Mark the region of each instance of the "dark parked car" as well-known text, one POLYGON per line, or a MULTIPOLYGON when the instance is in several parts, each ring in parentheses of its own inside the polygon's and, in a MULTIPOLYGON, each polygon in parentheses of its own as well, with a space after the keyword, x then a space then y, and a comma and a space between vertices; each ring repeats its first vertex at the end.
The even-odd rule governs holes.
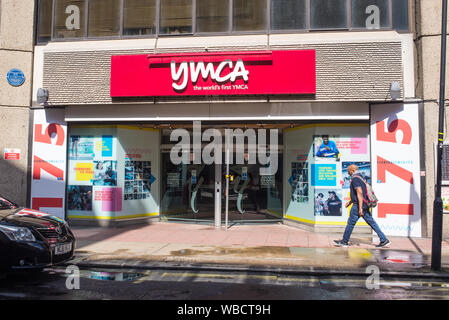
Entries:
POLYGON ((75 247, 75 237, 65 221, 55 216, 34 210, 21 207, 4 198, 0 197, 0 269, 4 270, 17 269, 40 269, 72 259, 75 247))

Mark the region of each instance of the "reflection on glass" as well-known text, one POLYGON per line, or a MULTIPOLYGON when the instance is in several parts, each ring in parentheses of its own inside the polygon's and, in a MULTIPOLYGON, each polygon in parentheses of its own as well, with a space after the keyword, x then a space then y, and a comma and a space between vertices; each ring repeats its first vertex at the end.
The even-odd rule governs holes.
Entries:
POLYGON ((177 34, 192 33, 192 0, 161 0, 160 19, 160 34, 177 34))
POLYGON ((351 0, 351 20, 353 28, 360 28, 373 29, 388 28, 390 27, 389 16, 389 0, 351 0))
POLYGON ((271 30, 300 30, 306 28, 306 0, 271 0, 271 30))
POLYGON ((225 32, 229 30, 229 0, 197 0, 196 4, 197 8, 197 21, 196 32, 225 32))
POLYGON ((392 0, 392 13, 393 25, 393 29, 398 30, 407 31, 409 30, 409 26, 408 15, 409 14, 408 7, 408 0, 392 0))
POLYGON ((233 0, 233 31, 262 31, 267 29, 267 4, 266 0, 233 0))
POLYGON ((120 0, 97 0, 89 2, 89 19, 88 36, 93 37, 118 36, 120 32, 120 28, 119 24, 120 20, 120 0))
POLYGON ((123 17, 124 21, 123 34, 126 35, 148 35, 156 33, 156 0, 125 0, 124 4, 123 17))
POLYGON ((55 9, 55 15, 54 38, 77 38, 85 36, 86 26, 85 20, 86 0, 56 0, 55 9))
POLYGON ((336 29, 347 28, 347 0, 310 0, 311 11, 310 18, 311 29, 336 29))
POLYGON ((52 12, 53 0, 39 0, 38 25, 38 33, 37 42, 46 42, 51 40, 51 30, 52 16, 52 12))
POLYGON ((170 217, 174 216, 176 217, 185 214, 189 211, 188 187, 187 174, 187 165, 174 165, 170 160, 170 153, 162 153, 162 177, 164 177, 161 182, 161 196, 162 194, 161 203, 161 213, 166 216, 170 217))

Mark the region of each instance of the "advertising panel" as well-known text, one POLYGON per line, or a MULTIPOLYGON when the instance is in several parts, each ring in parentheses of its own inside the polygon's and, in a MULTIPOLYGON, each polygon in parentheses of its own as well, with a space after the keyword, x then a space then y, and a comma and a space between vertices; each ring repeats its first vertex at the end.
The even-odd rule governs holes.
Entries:
POLYGON ((33 136, 32 159, 31 202, 32 209, 42 211, 53 215, 63 219, 65 218, 64 207, 65 205, 66 163, 67 126, 64 120, 64 109, 40 110, 34 110, 33 136))
POLYGON ((373 105, 371 109, 371 139, 373 164, 372 169, 372 176, 373 188, 379 200, 377 207, 373 210, 373 214, 383 232, 387 235, 421 237, 420 157, 418 104, 414 103, 408 104, 397 104, 373 105))

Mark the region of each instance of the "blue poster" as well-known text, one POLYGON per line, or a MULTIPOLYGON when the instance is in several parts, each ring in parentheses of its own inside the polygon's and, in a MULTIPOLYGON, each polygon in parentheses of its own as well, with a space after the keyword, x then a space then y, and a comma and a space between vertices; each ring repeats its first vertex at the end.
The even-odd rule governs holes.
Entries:
POLYGON ((102 157, 112 157, 113 153, 113 136, 111 135, 103 135, 102 138, 102 157))
POLYGON ((336 186, 337 182, 337 177, 336 164, 312 164, 311 167, 312 171, 311 182, 312 186, 336 186))
POLYGON ((69 158, 71 160, 92 160, 95 158, 94 143, 94 136, 90 136, 70 135, 69 158))

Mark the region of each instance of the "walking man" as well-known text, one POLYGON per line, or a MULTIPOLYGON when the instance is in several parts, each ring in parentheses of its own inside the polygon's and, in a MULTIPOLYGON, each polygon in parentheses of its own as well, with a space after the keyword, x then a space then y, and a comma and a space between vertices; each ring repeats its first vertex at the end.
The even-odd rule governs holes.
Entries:
POLYGON ((362 217, 377 234, 379 236, 380 242, 376 247, 380 248, 388 246, 391 242, 386 237, 384 233, 380 229, 378 225, 373 218, 366 202, 366 186, 359 173, 356 165, 353 164, 348 167, 348 173, 351 177, 350 190, 350 201, 345 206, 346 208, 353 204, 353 205, 350 211, 349 217, 342 240, 334 240, 336 245, 342 247, 347 247, 353 229, 359 218, 362 217))

